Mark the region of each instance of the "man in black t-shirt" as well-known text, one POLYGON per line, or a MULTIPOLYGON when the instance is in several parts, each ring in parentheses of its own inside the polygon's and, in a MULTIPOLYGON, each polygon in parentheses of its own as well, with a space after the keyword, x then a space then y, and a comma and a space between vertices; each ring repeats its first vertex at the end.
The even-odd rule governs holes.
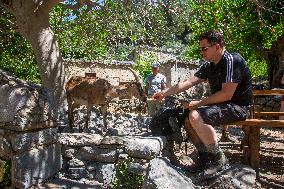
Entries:
POLYGON ((217 173, 225 168, 228 162, 224 154, 218 145, 216 132, 214 126, 226 125, 236 121, 244 120, 248 117, 249 107, 252 102, 252 86, 250 72, 243 57, 236 53, 230 53, 225 49, 223 36, 220 32, 214 31, 210 31, 201 35, 199 40, 200 50, 205 61, 200 67, 195 75, 163 91, 153 95, 154 99, 162 100, 165 96, 169 96, 186 90, 191 87, 207 80, 210 86, 211 91, 211 95, 198 101, 193 101, 188 104, 184 104, 184 108, 190 109, 188 120, 185 120, 185 129, 190 133, 189 136, 196 135, 192 141, 197 149, 199 156, 198 161, 193 165, 188 167, 188 170, 192 172, 198 172, 201 177, 210 178, 216 175, 217 173))

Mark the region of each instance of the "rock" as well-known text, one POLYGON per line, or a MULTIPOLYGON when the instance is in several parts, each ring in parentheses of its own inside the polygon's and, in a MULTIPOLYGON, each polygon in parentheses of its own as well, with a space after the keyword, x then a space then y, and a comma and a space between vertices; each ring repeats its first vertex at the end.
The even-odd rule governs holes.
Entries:
POLYGON ((29 83, 19 79, 12 75, 0 69, 0 128, 16 131, 22 131, 33 130, 41 128, 45 128, 56 127, 56 117, 55 110, 54 99, 50 91, 39 85, 29 83))
POLYGON ((58 141, 58 137, 56 128, 50 128, 46 129, 32 132, 24 133, 18 133, 6 134, 6 136, 9 140, 13 151, 22 151, 35 147, 48 144, 57 143, 58 141))
POLYGON ((61 168, 62 163, 61 158, 61 153, 60 146, 56 144, 51 145, 36 149, 33 149, 22 154, 17 155, 13 156, 12 161, 11 159, 12 165, 11 173, 12 175, 12 185, 16 188, 28 188, 32 185, 37 184, 42 182, 46 179, 51 177, 57 173, 58 173, 61 168))
POLYGON ((97 173, 96 174, 95 179, 100 182, 103 183, 105 184, 103 185, 109 185, 114 177, 116 172, 115 167, 115 165, 113 164, 99 164, 97 173))
POLYGON ((145 179, 142 186, 142 189, 190 189, 199 188, 193 184, 191 179, 186 176, 183 172, 176 168, 172 165, 169 162, 166 158, 156 158, 150 161, 148 171, 145 177, 145 179))
POLYGON ((63 133, 59 134, 59 140, 60 144, 64 145, 73 146, 81 146, 96 145, 100 144, 100 143, 103 138, 101 135, 97 134, 79 133, 63 133))
POLYGON ((198 181, 194 183, 197 185, 204 186, 209 188, 224 189, 252 189, 256 182, 256 173, 253 169, 248 166, 240 164, 233 164, 227 169, 223 171, 220 175, 215 178, 205 180, 202 179, 204 178, 199 178, 199 180, 204 180, 202 182, 198 181))
POLYGON ((100 148, 96 146, 92 146, 94 147, 84 147, 79 150, 79 156, 84 160, 94 161, 99 162, 109 162, 113 163, 117 161, 118 159, 118 155, 116 149, 108 148, 100 148))
POLYGON ((4 167, 6 163, 6 162, 0 159, 0 183, 3 181, 4 177, 4 167))
POLYGON ((138 158, 152 159, 160 154, 163 149, 165 145, 165 138, 163 137, 134 137, 136 138, 132 138, 126 139, 125 146, 125 150, 131 157, 138 158))

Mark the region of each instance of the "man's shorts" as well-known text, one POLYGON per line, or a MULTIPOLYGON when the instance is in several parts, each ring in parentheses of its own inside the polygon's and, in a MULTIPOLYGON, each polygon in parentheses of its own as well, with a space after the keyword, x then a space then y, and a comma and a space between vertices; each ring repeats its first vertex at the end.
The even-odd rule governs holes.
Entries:
POLYGON ((215 104, 207 106, 203 106, 196 109, 199 113, 205 123, 214 126, 226 125, 236 121, 240 121, 244 120, 248 117, 249 113, 249 107, 247 106, 243 106, 237 105, 233 103, 222 103, 220 104, 215 104))

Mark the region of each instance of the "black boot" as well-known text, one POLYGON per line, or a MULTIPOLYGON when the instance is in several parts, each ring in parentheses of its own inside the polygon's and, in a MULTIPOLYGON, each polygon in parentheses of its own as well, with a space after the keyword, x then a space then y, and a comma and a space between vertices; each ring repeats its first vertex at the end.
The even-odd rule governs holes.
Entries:
POLYGON ((189 172, 192 173, 199 173, 203 171, 207 162, 209 161, 208 156, 209 153, 207 152, 198 152, 198 156, 199 156, 196 162, 194 162, 194 164, 188 166, 184 166, 184 170, 189 172))
POLYGON ((199 175, 199 177, 205 179, 212 178, 218 175, 218 173, 219 173, 224 170, 228 167, 228 161, 226 157, 222 151, 221 151, 216 154, 208 153, 208 157, 209 161, 205 164, 205 168, 204 169, 199 175))

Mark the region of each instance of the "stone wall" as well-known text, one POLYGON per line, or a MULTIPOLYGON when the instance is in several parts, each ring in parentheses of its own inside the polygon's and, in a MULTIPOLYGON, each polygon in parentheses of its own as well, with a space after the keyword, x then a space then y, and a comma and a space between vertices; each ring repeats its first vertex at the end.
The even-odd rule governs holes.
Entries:
POLYGON ((101 183, 105 186, 109 185, 115 174, 116 170, 116 165, 120 162, 127 159, 132 161, 130 167, 131 171, 145 175, 149 161, 160 155, 165 145, 165 138, 161 137, 121 136, 108 136, 103 138, 102 135, 82 133, 62 133, 60 136, 60 142, 62 146, 62 152, 64 163, 64 170, 63 174, 68 178, 75 179, 79 179, 84 178, 89 179, 93 179, 101 183))
POLYGON ((97 77, 106 79, 111 82, 119 81, 121 82, 125 82, 134 81, 135 79, 133 74, 128 68, 127 70, 128 67, 132 68, 133 62, 128 61, 112 62, 108 63, 88 62, 79 61, 73 62, 69 61, 65 61, 64 63, 65 65, 65 69, 67 77, 67 80, 72 76, 76 75, 81 76, 85 76, 85 73, 96 73, 97 77))
MULTIPOLYGON (((282 96, 256 96, 254 99, 255 111, 261 111, 274 112, 278 112, 280 111, 281 97, 282 96)), ((265 119, 278 119, 278 117, 264 116, 265 119)))
MULTIPOLYGON (((53 99, 48 91, 41 86, 29 83, 16 78, 11 74, 0 70, 0 147, 0 159, 11 162, 11 174, 12 188, 29 188, 31 185, 39 183, 57 173, 61 167, 61 152, 57 137, 56 120, 54 116, 53 99)), ((0 172, 3 172, 3 167, 1 167, 0 172)))
MULTIPOLYGON (((128 171, 139 175, 143 175, 145 179, 141 189, 176 188, 189 188, 187 189, 199 188, 193 184, 201 185, 192 175, 187 174, 179 168, 172 165, 167 158, 164 157, 167 144, 167 139, 163 136, 152 136, 148 130, 149 118, 132 114, 123 114, 109 113, 107 120, 109 128, 108 136, 104 136, 96 134, 98 125, 101 125, 101 118, 95 108, 92 112, 97 115, 92 115, 89 133, 61 133, 59 139, 60 144, 62 145, 63 167, 61 174, 63 178, 91 182, 96 181, 100 183, 101 188, 111 188, 110 184, 118 170, 118 164, 125 160, 130 161, 128 171)), ((229 185, 235 188, 252 188, 255 181, 255 171, 247 166, 241 165, 233 165, 220 176, 220 178, 227 178, 225 181, 215 186, 219 189, 229 185)), ((80 111, 83 112, 82 108, 80 111)))
MULTIPOLYGON (((174 60, 169 60, 161 65, 160 72, 166 76, 167 80, 167 86, 169 87, 174 85, 181 81, 182 81, 194 75, 194 74, 198 69, 200 62, 193 61, 189 62, 185 62, 174 60)), ((208 95, 209 91, 208 87, 206 83, 202 83, 195 86, 189 89, 185 92, 188 97, 188 98, 195 99, 199 99, 207 95, 208 95)))

